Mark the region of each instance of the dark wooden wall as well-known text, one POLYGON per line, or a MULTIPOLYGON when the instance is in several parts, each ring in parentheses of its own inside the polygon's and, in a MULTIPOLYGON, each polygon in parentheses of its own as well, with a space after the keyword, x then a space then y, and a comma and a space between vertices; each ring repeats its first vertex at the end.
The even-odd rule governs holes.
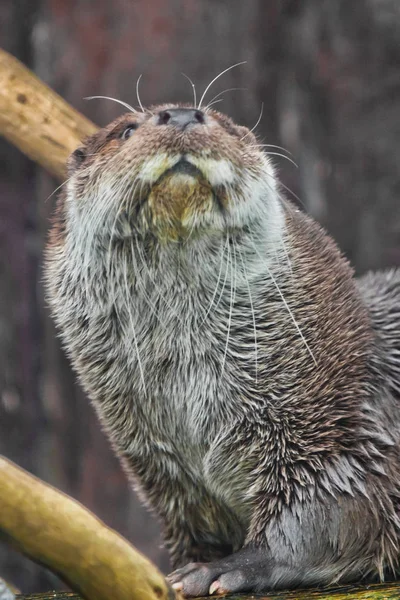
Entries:
MULTIPOLYGON (((263 116, 257 131, 266 142, 286 146, 293 154, 299 169, 277 157, 283 182, 298 195, 306 208, 329 229, 359 271, 400 263, 399 157, 400 153, 400 6, 398 0, 112 0, 0 0, 0 45, 17 56, 77 108, 101 126, 121 112, 115 103, 100 100, 84 101, 85 96, 101 94, 136 103, 136 78, 143 72, 140 89, 143 104, 177 100, 190 101, 192 88, 181 72, 194 79, 199 93, 217 73, 240 60, 248 63, 225 74, 209 93, 208 100, 224 88, 244 88, 226 93, 219 107, 241 123, 253 127, 264 104, 263 116)), ((0 141, 0 452, 83 502, 167 570, 169 562, 161 549, 157 525, 128 489, 126 481, 56 339, 43 298, 41 279, 41 255, 54 198, 47 199, 57 184, 10 145, 0 141)), ((30 592, 59 585, 53 576, 0 546, 0 574, 30 592)))

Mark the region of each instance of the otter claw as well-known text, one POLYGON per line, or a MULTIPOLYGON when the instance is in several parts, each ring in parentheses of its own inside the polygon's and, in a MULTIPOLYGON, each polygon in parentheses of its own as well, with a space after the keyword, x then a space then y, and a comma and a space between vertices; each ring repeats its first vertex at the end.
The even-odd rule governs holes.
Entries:
POLYGON ((223 590, 220 589, 220 582, 217 580, 212 583, 209 589, 209 595, 219 594, 223 593, 223 590))
POLYGON ((257 591, 268 588, 271 563, 265 556, 265 551, 257 548, 246 548, 231 556, 208 563, 190 563, 172 573, 168 578, 174 589, 179 589, 185 597, 192 597, 210 595, 219 595, 249 591, 257 591))
POLYGON ((181 591, 183 588, 183 582, 181 581, 177 582, 172 584, 172 588, 177 591, 181 591))

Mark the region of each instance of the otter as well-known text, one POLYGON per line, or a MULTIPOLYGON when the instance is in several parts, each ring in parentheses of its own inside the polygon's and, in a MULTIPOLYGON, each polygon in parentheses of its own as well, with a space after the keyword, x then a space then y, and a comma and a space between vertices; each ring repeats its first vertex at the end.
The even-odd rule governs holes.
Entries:
POLYGON ((399 566, 400 528, 400 274, 394 270, 357 278, 328 233, 284 197, 270 158, 252 132, 214 109, 187 104, 167 104, 128 112, 87 139, 68 161, 69 178, 58 199, 46 254, 45 275, 49 302, 66 351, 136 491, 161 520, 174 571, 169 577, 172 586, 187 596, 375 580, 394 575, 399 566))

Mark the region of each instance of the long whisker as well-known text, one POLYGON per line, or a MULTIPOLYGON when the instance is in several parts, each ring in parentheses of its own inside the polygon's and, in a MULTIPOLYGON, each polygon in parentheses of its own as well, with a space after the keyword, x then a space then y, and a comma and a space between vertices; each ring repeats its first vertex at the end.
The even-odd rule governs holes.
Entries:
POLYGON ((316 367, 318 364, 304 336, 285 298, 281 291, 279 286, 272 273, 266 264, 264 264, 269 276, 275 287, 296 329, 305 346, 313 361, 316 367))
POLYGON ((227 246, 228 244, 228 255, 226 263, 226 267, 225 272, 224 279, 220 293, 217 301, 214 306, 214 313, 217 310, 222 298, 225 289, 228 276, 229 256, 229 233, 227 233, 226 238, 226 242, 224 248, 224 253, 227 246))
POLYGON ((223 101, 223 99, 219 99, 210 103, 204 108, 204 112, 206 113, 210 110, 211 106, 212 106, 223 101))
POLYGON ((287 156, 283 154, 275 152, 269 152, 269 151, 265 153, 267 156, 272 156, 270 155, 282 157, 295 166, 295 168, 299 168, 297 164, 294 160, 287 156))
POLYGON ((279 186, 282 187, 294 197, 299 203, 299 204, 303 206, 303 208, 306 208, 304 203, 299 196, 288 187, 280 181, 279 182, 279 186))
POLYGON ((89 97, 85 97, 84 100, 103 99, 105 99, 113 101, 123 106, 133 113, 139 112, 135 110, 132 106, 127 103, 117 99, 111 97, 105 96, 91 96, 89 97))
POLYGON ((273 148, 284 151, 285 152, 291 156, 293 156, 293 152, 292 154, 287 148, 277 145, 271 144, 266 144, 262 143, 260 144, 253 144, 250 146, 254 148, 261 147, 266 147, 273 148))
POLYGON ((228 241, 228 237, 227 235, 226 240, 224 245, 221 244, 222 251, 221 252, 221 258, 219 271, 218 276, 213 295, 203 318, 199 324, 198 328, 200 328, 204 322, 206 320, 212 309, 214 301, 218 291, 219 284, 221 279, 222 271, 224 260, 224 256, 226 248, 228 241))
POLYGON ((294 324, 297 331, 313 361, 316 366, 319 366, 298 324, 277 282, 267 264, 266 265, 265 257, 262 256, 254 241, 255 240, 251 240, 253 246, 256 253, 261 259, 263 262, 268 274, 278 293, 290 317, 294 324))
MULTIPOLYGON (((124 212, 125 208, 123 205, 120 210, 116 214, 111 230, 110 238, 107 255, 108 259, 107 270, 109 281, 113 281, 115 279, 111 277, 113 264, 112 261, 112 244, 114 240, 114 234, 116 230, 116 227, 118 220, 124 212)), ((125 194, 130 184, 129 174, 122 182, 114 194, 114 196, 124 197, 125 194)), ((116 303, 117 297, 117 288, 110 290, 110 294, 113 293, 113 296, 111 296, 111 301, 117 312, 118 317, 117 301, 116 303)), ((120 318, 120 322, 122 326, 122 321, 120 318)))
POLYGON ((181 72, 181 73, 190 83, 192 87, 193 97, 193 106, 196 107, 197 105, 197 98, 195 85, 191 78, 187 75, 185 73, 181 72))
POLYGON ((219 98, 221 95, 231 91, 242 91, 247 89, 245 88, 233 87, 235 88, 229 88, 220 92, 212 98, 210 102, 207 104, 206 109, 210 108, 211 104, 212 106, 218 97, 219 98))
POLYGON ((232 319, 234 301, 235 299, 236 285, 236 260, 235 263, 235 267, 233 264, 233 250, 231 251, 228 243, 228 257, 230 258, 231 268, 231 287, 230 306, 228 319, 227 332, 227 336, 226 341, 222 363, 221 372, 221 379, 223 374, 225 366, 227 354, 229 343, 232 319), (233 283, 235 279, 235 284, 233 283))
POLYGON ((291 261, 283 236, 283 234, 281 234, 280 239, 285 256, 289 271, 292 278, 293 278, 293 270, 291 261))
POLYGON ((241 261, 247 285, 248 292, 251 310, 253 323, 254 338, 255 360, 255 378, 256 384, 258 381, 258 353, 257 334, 257 330, 255 314, 254 306, 252 298, 250 285, 247 271, 241 250, 239 245, 234 245, 238 251, 241 261))
POLYGON ((171 304, 166 300, 165 296, 162 292, 158 287, 153 277, 147 264, 141 248, 136 237, 135 238, 136 246, 138 253, 139 258, 142 264, 143 268, 147 270, 147 275, 154 287, 154 288, 158 294, 158 298, 160 298, 171 311, 171 312, 182 325, 182 320, 171 304))
POLYGON ((260 122, 262 118, 264 106, 263 102, 261 105, 261 110, 258 119, 256 123, 251 130, 250 130, 239 140, 242 141, 256 129, 260 122))
POLYGON ((136 261, 135 253, 133 245, 133 241, 131 241, 131 249, 132 263, 136 278, 137 281, 142 291, 145 300, 149 306, 154 315, 158 320, 163 327, 164 323, 158 313, 157 308, 151 299, 145 288, 145 283, 144 283, 140 273, 140 270, 136 261))
POLYGON ((145 111, 140 98, 139 91, 139 87, 140 81, 142 77, 142 74, 140 74, 137 80, 136 85, 136 94, 139 106, 140 106, 142 112, 144 113, 145 111))
POLYGON ((137 357, 141 380, 142 380, 143 386, 144 395, 146 396, 146 385, 144 375, 143 367, 140 356, 138 341, 133 319, 130 308, 130 302, 129 302, 131 295, 129 287, 128 276, 128 263, 126 257, 126 261, 124 267, 124 274, 126 294, 126 307, 128 314, 132 332, 133 339, 135 350, 137 357))
MULTIPOLYGON (((113 267, 113 262, 112 243, 114 239, 114 233, 116 228, 116 224, 121 212, 118 212, 115 219, 112 227, 109 245, 107 255, 107 261, 106 265, 108 280, 110 282, 114 282, 117 274, 112 275, 113 267)), ((117 295, 117 285, 114 283, 113 288, 109 284, 110 302, 111 306, 114 308, 116 316, 119 322, 122 332, 125 328, 120 310, 117 300, 117 296, 119 296, 119 292, 117 295)))
POLYGON ((224 70, 215 77, 208 85, 204 91, 200 99, 197 109, 200 109, 203 101, 209 89, 210 89, 214 82, 218 80, 222 75, 236 67, 241 65, 246 64, 247 61, 242 61, 231 66, 224 70))
MULTIPOLYGON (((279 182, 279 187, 282 187, 292 195, 299 203, 304 208, 306 208, 304 203, 300 198, 299 196, 295 194, 292 190, 280 181, 279 182)), ((278 190, 274 189, 266 182, 266 184, 273 193, 277 194, 278 198, 287 205, 290 211, 292 211, 292 206, 288 203, 286 198, 281 194, 280 194, 278 190)), ((265 173, 272 179, 274 179, 274 177, 265 173)))
POLYGON ((56 188, 45 200, 45 203, 55 194, 65 185, 73 178, 71 177, 67 179, 57 187, 56 188))

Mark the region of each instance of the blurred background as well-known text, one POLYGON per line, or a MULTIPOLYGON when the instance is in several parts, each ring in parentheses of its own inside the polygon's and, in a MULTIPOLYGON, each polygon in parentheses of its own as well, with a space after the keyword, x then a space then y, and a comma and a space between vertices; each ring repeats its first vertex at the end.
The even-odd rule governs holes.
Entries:
MULTIPOLYGON (((218 108, 250 128, 257 122, 263 102, 264 112, 256 133, 263 142, 281 145, 292 152, 299 169, 279 157, 275 157, 283 183, 299 197, 304 207, 329 230, 360 274, 371 268, 400 265, 400 0, 165 0, 0 0, 0 45, 20 59, 76 108, 102 127, 121 112, 121 106, 105 100, 83 101, 84 96, 108 95, 136 105, 135 85, 142 72, 140 91, 143 104, 173 101, 191 101, 192 89, 183 72, 194 80, 199 96, 212 78, 232 64, 247 60, 246 64, 226 73, 210 90, 207 100, 227 88, 241 88, 224 94, 218 108)), ((46 200, 58 184, 4 140, 0 140, 0 453, 81 501, 108 524, 121 532, 167 572, 168 564, 155 520, 142 508, 128 485, 88 402, 78 385, 58 342, 43 296, 42 253, 55 196, 46 200)), ((55 577, 7 548, 0 545, 0 574, 28 593, 61 586, 55 577)))

